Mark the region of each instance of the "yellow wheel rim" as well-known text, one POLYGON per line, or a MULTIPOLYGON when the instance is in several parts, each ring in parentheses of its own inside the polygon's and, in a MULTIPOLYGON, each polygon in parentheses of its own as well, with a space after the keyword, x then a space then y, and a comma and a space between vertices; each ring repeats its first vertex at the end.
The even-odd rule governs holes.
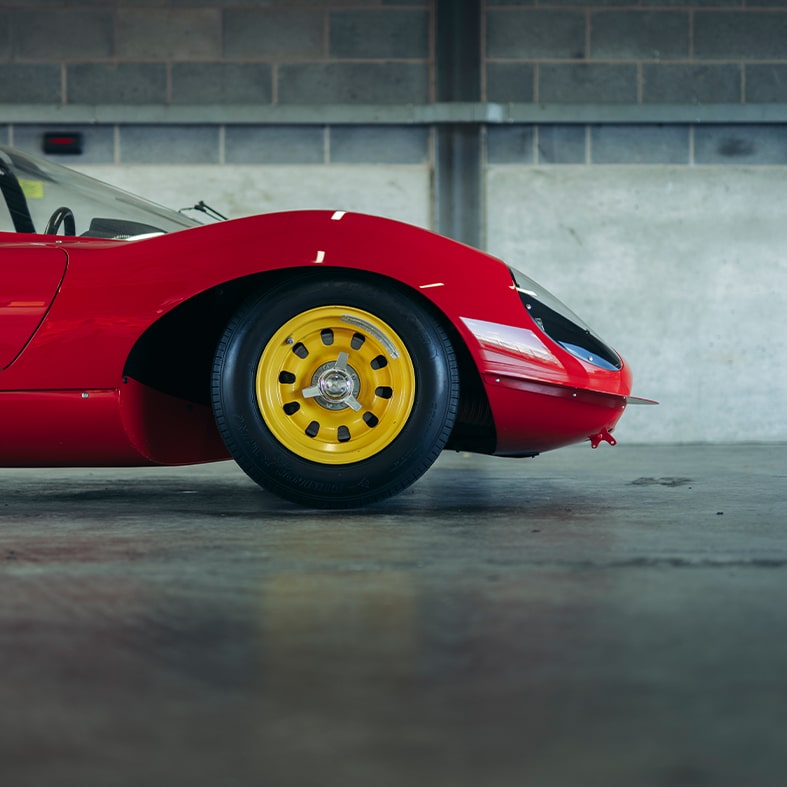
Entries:
POLYGON ((390 326, 374 315, 356 308, 336 305, 315 308, 296 315, 277 330, 262 351, 256 374, 256 396, 260 411, 270 431, 281 444, 300 457, 323 464, 346 464, 370 458, 391 444, 405 425, 412 409, 416 386, 413 364, 402 340, 390 326))

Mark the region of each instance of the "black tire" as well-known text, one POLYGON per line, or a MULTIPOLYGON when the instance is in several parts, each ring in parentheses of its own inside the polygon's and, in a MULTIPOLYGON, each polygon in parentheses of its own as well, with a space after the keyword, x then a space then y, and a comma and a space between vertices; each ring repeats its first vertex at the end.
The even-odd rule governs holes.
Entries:
POLYGON ((396 285, 376 283, 348 276, 329 279, 310 277, 294 285, 281 286, 242 307, 229 324, 217 347, 212 378, 212 402, 217 426, 230 453, 245 472, 262 487, 286 499, 316 508, 343 508, 360 506, 392 496, 412 484, 431 466, 447 442, 455 420, 459 395, 459 379, 455 354, 447 334, 425 306, 396 285))

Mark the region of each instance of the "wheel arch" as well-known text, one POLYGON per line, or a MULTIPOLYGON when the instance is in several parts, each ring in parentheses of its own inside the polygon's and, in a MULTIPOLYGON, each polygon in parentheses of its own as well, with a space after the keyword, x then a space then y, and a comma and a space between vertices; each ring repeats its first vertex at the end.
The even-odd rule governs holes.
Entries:
POLYGON ((420 303, 447 333, 456 355, 460 379, 459 413, 447 448, 493 453, 496 442, 495 429, 488 400, 475 363, 463 339, 449 317, 431 300, 422 293, 389 276, 352 268, 326 266, 316 270, 312 267, 287 268, 256 274, 225 282, 193 296, 174 307, 146 329, 131 349, 124 367, 124 375, 165 394, 200 404, 209 404, 211 372, 215 351, 228 323, 243 305, 260 297, 266 292, 307 278, 348 277, 395 289, 420 303))

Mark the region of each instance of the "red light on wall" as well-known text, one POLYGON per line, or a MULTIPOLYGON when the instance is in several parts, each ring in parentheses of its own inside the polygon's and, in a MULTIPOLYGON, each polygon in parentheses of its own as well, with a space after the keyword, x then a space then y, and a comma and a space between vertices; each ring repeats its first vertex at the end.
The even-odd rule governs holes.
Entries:
POLYGON ((45 132, 43 139, 43 151, 48 154, 71 155, 77 155, 83 153, 83 143, 82 134, 74 132, 45 132))

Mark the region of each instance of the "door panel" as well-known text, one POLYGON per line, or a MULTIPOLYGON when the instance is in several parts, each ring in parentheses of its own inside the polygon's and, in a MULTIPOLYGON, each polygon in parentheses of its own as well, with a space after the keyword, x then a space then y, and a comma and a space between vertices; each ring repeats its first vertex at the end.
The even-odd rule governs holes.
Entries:
POLYGON ((37 246, 5 246, 0 243, 0 370, 7 368, 17 357, 40 325, 56 294, 66 269, 67 257, 63 250, 51 247, 37 246))

